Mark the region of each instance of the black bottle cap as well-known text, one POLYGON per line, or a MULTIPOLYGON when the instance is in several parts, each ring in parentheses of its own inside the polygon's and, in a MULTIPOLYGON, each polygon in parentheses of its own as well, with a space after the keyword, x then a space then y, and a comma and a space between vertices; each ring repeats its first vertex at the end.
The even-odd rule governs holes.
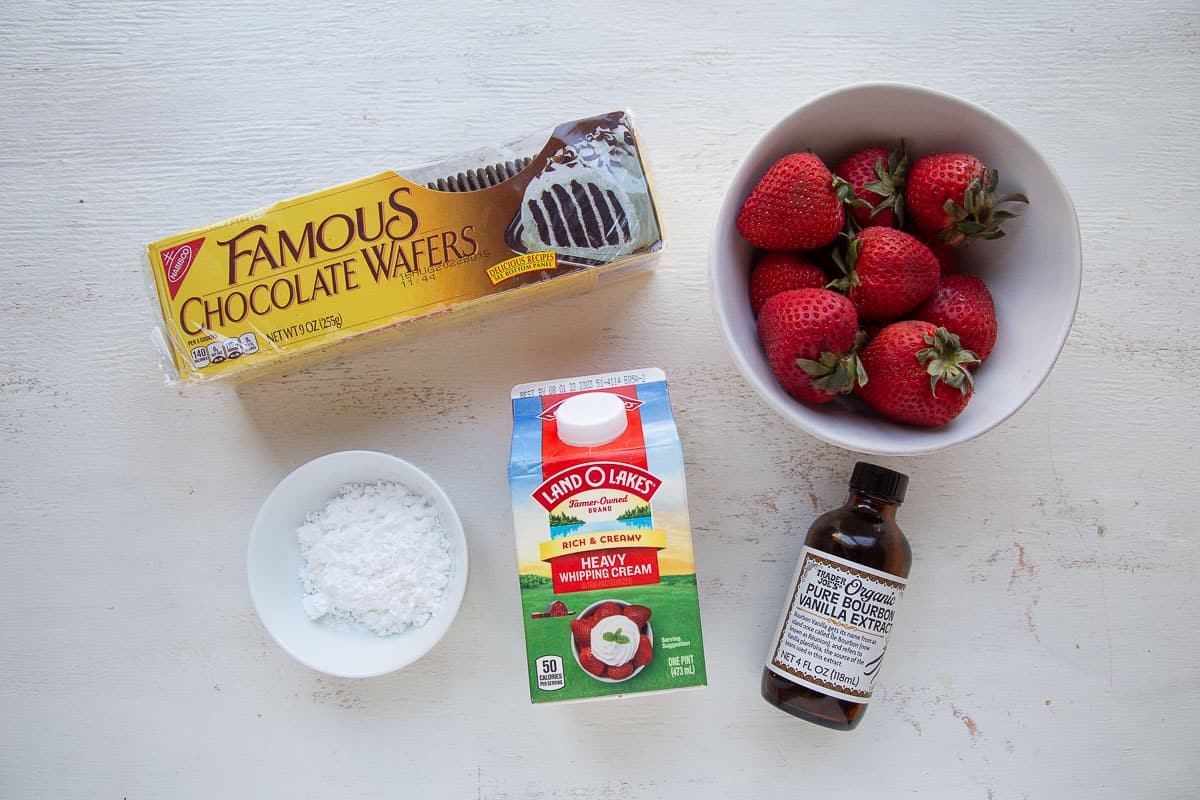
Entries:
POLYGON ((865 492, 901 503, 905 498, 908 482, 908 477, 901 473, 867 462, 856 462, 849 484, 852 489, 865 492))

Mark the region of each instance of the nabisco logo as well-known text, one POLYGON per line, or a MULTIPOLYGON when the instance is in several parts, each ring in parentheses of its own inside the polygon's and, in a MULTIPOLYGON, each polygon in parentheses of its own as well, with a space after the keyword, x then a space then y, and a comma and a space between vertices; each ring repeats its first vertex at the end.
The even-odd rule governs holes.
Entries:
MULTIPOLYGON (((644 402, 634 397, 630 397, 616 393, 612 393, 617 397, 623 401, 625 410, 628 412, 638 409, 644 402)), ((554 421, 556 418, 556 410, 567 400, 565 399, 557 402, 538 415, 538 418, 547 421, 554 421)))
POLYGON ((169 290, 170 298, 174 300, 205 239, 202 237, 161 251, 160 255, 169 290))
POLYGON ((547 479, 531 496, 548 511, 552 511, 556 506, 568 498, 584 491, 604 489, 626 491, 648 502, 661 486, 662 481, 651 473, 632 464, 616 462, 590 462, 565 469, 547 479))

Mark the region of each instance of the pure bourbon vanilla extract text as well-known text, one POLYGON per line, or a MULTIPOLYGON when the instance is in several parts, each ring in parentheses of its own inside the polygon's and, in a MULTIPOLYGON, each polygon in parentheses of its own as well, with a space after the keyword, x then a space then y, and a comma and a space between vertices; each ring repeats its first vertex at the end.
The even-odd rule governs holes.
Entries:
POLYGON ((855 729, 864 714, 883 658, 911 565, 911 548, 895 521, 896 510, 903 500, 909 479, 904 475, 870 463, 858 462, 850 480, 850 496, 843 506, 819 517, 809 528, 791 591, 771 641, 768 659, 762 675, 762 695, 769 703, 793 715, 827 727, 843 730, 855 729))

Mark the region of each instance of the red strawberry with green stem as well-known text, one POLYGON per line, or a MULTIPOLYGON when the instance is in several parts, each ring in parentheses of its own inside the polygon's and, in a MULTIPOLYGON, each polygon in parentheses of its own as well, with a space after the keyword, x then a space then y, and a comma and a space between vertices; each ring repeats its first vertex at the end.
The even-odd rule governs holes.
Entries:
POLYGON ((828 280, 823 270, 796 253, 777 251, 769 251, 760 254, 756 259, 749 278, 751 308, 756 316, 769 298, 783 291, 805 288, 823 288, 828 280))
POLYGON ((834 261, 845 275, 829 285, 846 293, 856 309, 859 319, 867 321, 892 321, 900 318, 932 294, 937 285, 940 273, 939 264, 929 249, 913 236, 896 229, 875 226, 860 231, 849 243, 844 254, 834 251, 834 261))
POLYGON ((897 150, 891 151, 881 147, 873 147, 858 151, 840 162, 833 170, 834 174, 846 181, 853 188, 854 198, 850 203, 850 216, 858 228, 880 225, 895 228, 902 227, 904 220, 904 186, 908 169, 908 159, 902 144, 897 150))
POLYGON ((822 161, 812 153, 795 153, 784 157, 771 166, 748 196, 737 217, 737 227, 742 236, 753 246, 767 250, 807 250, 819 248, 833 241, 844 225, 843 199, 852 196, 852 189, 843 181, 836 179, 822 161))
POLYGON ((963 153, 937 153, 920 158, 913 164, 908 177, 905 195, 907 209, 920 234, 956 246, 974 238, 993 239, 1003 236, 1002 224, 1016 214, 997 207, 1009 202, 1029 203, 1027 197, 1019 192, 997 198, 998 172, 989 168, 974 156, 963 153))
POLYGON ((871 377, 871 381, 859 389, 860 396, 880 414, 895 421, 925 427, 939 426, 953 420, 965 408, 973 392, 973 379, 967 367, 979 361, 975 354, 962 348, 958 336, 925 321, 908 320, 889 325, 873 338, 862 353, 862 360, 871 377))
POLYGON ((800 289, 783 292, 771 298, 763 307, 758 319, 758 334, 769 364, 780 385, 795 399, 812 404, 824 403, 853 390, 855 385, 867 380, 856 352, 858 341, 858 319, 853 305, 846 297, 825 289, 800 289))
POLYGON ((973 352, 981 363, 987 359, 996 341, 998 327, 992 295, 983 281, 977 277, 969 275, 944 275, 933 295, 914 310, 912 317, 944 328, 958 336, 963 347, 973 352))

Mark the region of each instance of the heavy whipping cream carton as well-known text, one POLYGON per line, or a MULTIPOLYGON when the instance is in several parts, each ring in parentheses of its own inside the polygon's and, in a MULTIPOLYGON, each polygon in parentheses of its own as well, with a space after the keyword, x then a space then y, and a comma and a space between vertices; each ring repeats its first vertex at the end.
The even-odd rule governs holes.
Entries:
POLYGON ((540 300, 553 293, 591 289, 601 281, 651 268, 663 244, 649 176, 629 114, 620 111, 561 124, 518 140, 396 173, 391 171, 286 201, 148 244, 146 258, 161 318, 157 331, 166 357, 168 381, 206 382, 277 366, 388 329, 409 330, 520 298, 540 300))
POLYGON ((663 372, 655 368, 517 385, 511 392, 514 422, 509 474, 526 649, 525 666, 533 703, 601 698, 706 685, 706 673, 682 452, 663 372))

